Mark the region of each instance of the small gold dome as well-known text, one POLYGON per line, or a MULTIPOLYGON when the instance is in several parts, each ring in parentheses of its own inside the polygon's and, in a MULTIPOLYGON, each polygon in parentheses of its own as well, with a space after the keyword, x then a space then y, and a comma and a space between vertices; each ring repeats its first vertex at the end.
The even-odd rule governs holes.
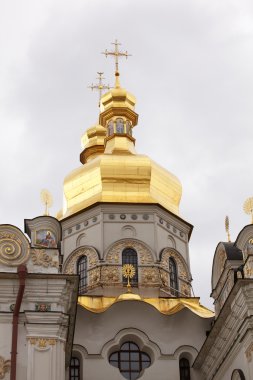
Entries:
POLYGON ((101 125, 98 124, 93 126, 87 130, 84 134, 81 139, 81 143, 83 150, 81 154, 80 155, 80 161, 84 164, 90 160, 90 159, 95 158, 98 154, 102 154, 104 151, 104 142, 106 135, 106 128, 101 125))
POLYGON ((117 301, 132 301, 130 300, 138 301, 142 301, 142 298, 137 294, 135 294, 131 292, 126 292, 128 293, 124 293, 120 295, 117 299, 117 301))
POLYGON ((101 125, 106 126, 107 122, 114 116, 121 116, 126 117, 131 121, 134 127, 138 122, 138 114, 134 110, 136 102, 136 98, 126 90, 119 87, 117 87, 112 89, 102 96, 100 103, 100 108, 101 112, 100 116, 99 121, 101 125))

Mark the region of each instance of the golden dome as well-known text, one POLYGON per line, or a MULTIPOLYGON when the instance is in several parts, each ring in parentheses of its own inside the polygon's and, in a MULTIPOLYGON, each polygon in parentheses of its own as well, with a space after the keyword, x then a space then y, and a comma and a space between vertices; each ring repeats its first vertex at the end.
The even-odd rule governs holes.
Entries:
POLYGON ((101 97, 101 111, 99 119, 99 125, 89 128, 82 138, 83 151, 80 158, 83 165, 69 174, 65 179, 64 186, 65 205, 62 212, 58 214, 58 218, 63 219, 72 215, 98 202, 119 203, 128 203, 159 204, 171 212, 177 215, 182 191, 180 182, 175 176, 146 156, 137 154, 134 147, 135 140, 132 136, 132 128, 137 124, 138 116, 134 111, 135 97, 120 87, 116 79, 116 87, 101 97))
POLYGON ((85 132, 81 139, 81 143, 83 150, 81 154, 80 155, 80 159, 81 163, 85 164, 87 162, 91 159, 104 152, 104 142, 106 135, 106 128, 105 128, 101 125, 94 125, 85 132))
POLYGON ((144 155, 135 155, 129 154, 103 154, 95 158, 79 168, 75 170, 66 177, 64 183, 64 190, 66 201, 66 208, 63 212, 63 218, 67 217, 92 205, 98 202, 139 203, 157 203, 178 216, 178 208, 181 196, 181 185, 178 179, 153 161, 148 157, 144 155))

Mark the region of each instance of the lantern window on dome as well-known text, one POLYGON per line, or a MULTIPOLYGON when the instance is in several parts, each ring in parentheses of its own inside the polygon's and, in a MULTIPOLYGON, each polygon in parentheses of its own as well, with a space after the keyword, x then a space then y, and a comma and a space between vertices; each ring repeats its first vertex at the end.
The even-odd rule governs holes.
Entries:
POLYGON ((132 135, 132 126, 130 121, 128 119, 126 122, 126 133, 130 135, 132 135))
POLYGON ((116 133, 119 134, 123 134, 125 132, 124 129, 124 120, 121 118, 117 118, 116 121, 116 133))
POLYGON ((114 124, 112 120, 110 122, 109 120, 108 127, 108 136, 110 136, 114 134, 114 124))

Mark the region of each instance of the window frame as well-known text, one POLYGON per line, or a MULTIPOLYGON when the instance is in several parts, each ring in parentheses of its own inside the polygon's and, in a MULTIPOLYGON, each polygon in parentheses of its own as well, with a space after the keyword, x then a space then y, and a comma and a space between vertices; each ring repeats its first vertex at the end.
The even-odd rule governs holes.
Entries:
POLYGON ((180 380, 191 380, 190 368, 190 364, 189 360, 185 357, 181 357, 179 360, 179 366, 180 380))
MULTIPOLYGON (((130 280, 131 286, 138 286, 138 256, 137 252, 134 248, 130 247, 125 247, 122 251, 122 267, 126 264, 131 264, 134 266, 135 270, 135 274, 133 278, 130 280), (130 253, 131 251, 132 255, 128 253, 130 253)), ((122 274, 122 280, 124 285, 126 285, 128 282, 127 278, 124 278, 122 274)))
POLYGON ((70 360, 69 371, 69 380, 81 380, 81 364, 80 360, 78 356, 72 356, 70 360), (79 363, 76 365, 74 364, 73 366, 71 363, 73 359, 79 363), (73 375, 71 374, 72 370, 74 370, 74 374, 73 375), (77 369, 78 373, 76 375, 76 371, 77 369))
POLYGON ((79 279, 78 294, 81 295, 85 293, 86 293, 88 285, 88 259, 86 255, 82 255, 82 256, 78 258, 76 266, 77 268, 77 274, 79 275, 79 279), (85 260, 84 261, 84 262, 81 261, 85 260))
POLYGON ((174 258, 173 257, 169 257, 169 278, 170 282, 169 284, 171 293, 175 296, 178 297, 179 293, 179 286, 178 275, 177 264, 174 258))
POLYGON ((125 123, 123 118, 117 118, 115 121, 115 130, 116 134, 124 134, 125 132, 125 123))
POLYGON ((151 359, 150 355, 145 352, 141 351, 139 347, 135 342, 131 341, 125 341, 121 346, 119 350, 111 353, 109 357, 109 363, 113 366, 119 370, 123 377, 129 380, 134 380, 138 378, 146 368, 149 368, 151 364, 151 359), (149 365, 143 365, 143 363, 147 363, 149 365), (112 359, 113 355, 115 359, 112 359))

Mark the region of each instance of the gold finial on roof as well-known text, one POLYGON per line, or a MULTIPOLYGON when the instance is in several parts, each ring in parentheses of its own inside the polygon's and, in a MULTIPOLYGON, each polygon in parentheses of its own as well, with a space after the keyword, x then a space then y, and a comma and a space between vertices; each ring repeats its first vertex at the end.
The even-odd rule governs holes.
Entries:
POLYGON ((120 87, 119 78, 119 60, 118 62, 119 57, 126 57, 126 59, 130 56, 132 55, 127 52, 128 51, 123 52, 119 51, 119 45, 121 45, 116 38, 115 42, 112 43, 115 47, 114 51, 108 51, 106 48, 105 52, 101 52, 106 56, 106 59, 108 55, 116 57, 115 58, 115 88, 119 88, 120 87))
POLYGON ((97 76, 98 82, 98 83, 94 85, 93 82, 91 86, 88 86, 89 89, 90 87, 92 91, 94 90, 98 90, 99 92, 99 107, 100 105, 100 98, 101 100, 103 90, 111 88, 109 84, 108 85, 104 85, 102 81, 105 79, 103 76, 104 73, 102 72, 98 72, 96 73, 100 76, 98 78, 97 76))
POLYGON ((229 218, 227 215, 225 218, 225 229, 227 234, 228 240, 228 242, 231 242, 229 227, 229 218))
POLYGON ((253 197, 250 197, 244 202, 243 207, 245 213, 251 215, 251 224, 253 224, 253 197))
POLYGON ((44 189, 43 189, 40 194, 41 200, 42 202, 45 206, 45 210, 44 214, 45 216, 49 216, 49 208, 52 206, 53 202, 53 198, 51 194, 48 190, 44 189))
POLYGON ((128 292, 131 292, 131 288, 130 279, 132 279, 134 276, 136 272, 135 267, 131 264, 124 264, 122 268, 123 277, 126 278, 127 278, 128 281, 127 286, 128 292))

